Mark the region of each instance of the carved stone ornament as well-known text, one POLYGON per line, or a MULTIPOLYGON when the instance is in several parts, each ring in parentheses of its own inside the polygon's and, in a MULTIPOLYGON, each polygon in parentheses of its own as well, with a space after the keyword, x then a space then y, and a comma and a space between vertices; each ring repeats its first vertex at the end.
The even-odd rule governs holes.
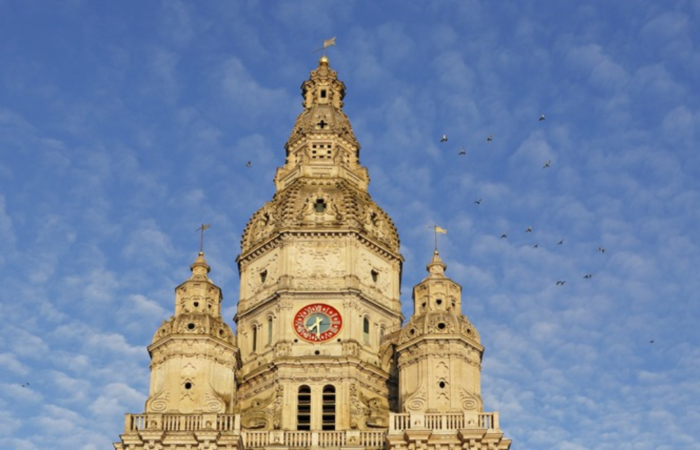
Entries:
POLYGON ((405 407, 407 411, 413 411, 417 412, 424 411, 426 407, 427 403, 427 393, 421 382, 421 386, 406 400, 405 407))
POLYGON ((322 224, 334 222, 342 222, 343 216, 340 209, 337 204, 339 200, 337 197, 323 191, 319 188, 317 192, 306 197, 304 201, 301 209, 297 217, 298 221, 303 224, 322 224))
POLYGON ((250 233, 251 240, 254 242, 260 241, 272 234, 277 224, 277 218, 274 209, 270 206, 266 205, 262 210, 257 213, 257 217, 253 223, 250 233))
POLYGON ((272 393, 267 397, 260 399, 254 398, 249 408, 244 411, 241 418, 241 423, 244 428, 251 429, 278 429, 281 424, 281 409, 283 398, 283 387, 277 383, 272 393))
POLYGON ((338 277, 343 276, 344 272, 340 255, 340 244, 320 243, 308 243, 302 244, 297 250, 296 261, 296 271, 295 276, 299 278, 317 278, 338 277))
POLYGON ((474 395, 470 393, 463 388, 462 387, 460 392, 461 400, 461 405, 464 410, 481 410, 481 398, 474 395))
POLYGON ((146 411, 151 412, 161 412, 165 411, 169 401, 169 392, 164 390, 157 393, 153 396, 148 399, 146 403, 146 411))
POLYGON ((274 253, 270 257, 263 261, 258 266, 257 264, 249 269, 248 284, 252 292, 255 293, 267 286, 271 286, 276 282, 278 275, 278 266, 277 262, 278 258, 278 254, 274 253))

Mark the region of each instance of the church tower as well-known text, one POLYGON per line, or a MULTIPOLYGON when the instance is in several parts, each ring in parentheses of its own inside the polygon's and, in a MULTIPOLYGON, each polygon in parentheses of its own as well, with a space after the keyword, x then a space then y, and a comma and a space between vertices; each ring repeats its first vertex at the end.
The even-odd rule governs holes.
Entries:
POLYGON ((479 384, 483 349, 475 328, 462 313, 461 287, 445 276, 445 266, 436 251, 428 267, 428 276, 413 289, 413 315, 404 326, 400 297, 402 263, 398 233, 390 217, 370 198, 368 172, 360 163, 360 145, 343 110, 345 86, 324 56, 301 87, 303 108, 285 145, 286 159, 274 177, 276 191, 272 199, 255 212, 244 229, 237 263, 240 277, 235 336, 221 318, 221 290, 208 279, 209 268, 202 252, 191 267, 192 277, 176 288, 175 315, 161 326, 148 349, 152 358, 150 391, 144 414, 127 414, 121 441, 114 444, 115 450, 200 450, 336 448, 403 450, 509 449, 510 443, 499 430, 498 413, 484 412, 479 384))
POLYGON ((395 397, 395 380, 391 379, 382 339, 386 334, 399 330, 403 320, 399 298, 401 264, 398 234, 390 218, 371 198, 367 191, 369 176, 359 160, 360 146, 342 109, 345 87, 324 56, 301 87, 304 109, 298 117, 286 145, 286 160, 275 176, 276 194, 251 219, 243 234, 242 249, 238 262, 241 279, 241 292, 236 320, 241 352, 239 404, 243 427, 267 429, 326 430, 363 429, 387 424, 390 403, 395 397), (368 420, 371 403, 377 415, 385 417, 368 420))

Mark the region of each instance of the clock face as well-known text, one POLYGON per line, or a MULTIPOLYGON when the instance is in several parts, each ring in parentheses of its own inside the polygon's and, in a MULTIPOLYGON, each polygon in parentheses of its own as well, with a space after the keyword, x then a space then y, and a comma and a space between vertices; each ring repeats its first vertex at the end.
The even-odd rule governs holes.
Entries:
POLYGON ((325 304, 318 303, 304 306, 294 317, 293 326, 296 333, 301 339, 310 342, 324 342, 329 340, 336 336, 342 327, 342 318, 339 312, 331 306, 325 304))

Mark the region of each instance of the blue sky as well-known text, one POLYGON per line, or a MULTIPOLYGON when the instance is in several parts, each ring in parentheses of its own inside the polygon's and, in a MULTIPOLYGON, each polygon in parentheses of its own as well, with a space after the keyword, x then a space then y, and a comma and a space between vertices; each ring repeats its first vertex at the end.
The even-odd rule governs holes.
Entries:
POLYGON ((405 259, 402 300, 407 317, 411 309, 410 288, 424 277, 434 238, 425 225, 437 223, 449 231, 440 238, 440 252, 452 278, 464 287, 464 312, 479 329, 485 348, 482 385, 486 411, 500 410, 502 427, 516 449, 700 449, 700 275, 700 179, 696 134, 700 124, 700 1, 335 1, 75 2, 0 1, 0 314, 5 324, 0 329, 0 448, 109 449, 123 428, 123 413, 142 413, 149 380, 147 347, 158 325, 173 313, 175 286, 186 279, 199 247, 198 226, 211 223, 204 245, 213 280, 223 288, 227 321, 235 314, 238 288, 237 257, 241 232, 251 214, 274 195, 273 173, 284 161, 284 144, 301 109, 300 85, 316 66, 323 39, 338 38, 326 54, 348 88, 344 106, 362 147, 361 161, 371 173, 370 193, 398 225, 405 259))

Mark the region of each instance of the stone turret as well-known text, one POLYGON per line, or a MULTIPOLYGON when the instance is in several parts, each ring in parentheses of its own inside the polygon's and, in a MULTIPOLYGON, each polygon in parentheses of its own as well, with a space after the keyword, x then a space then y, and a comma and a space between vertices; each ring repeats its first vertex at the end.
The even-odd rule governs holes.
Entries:
POLYGON ((222 294, 220 289, 207 277, 210 269, 201 251, 191 267, 192 276, 176 288, 175 314, 161 325, 148 349, 151 356, 151 375, 150 392, 146 405, 146 413, 229 413, 233 411, 236 390, 234 376, 238 354, 236 340, 230 327, 222 320, 221 313, 222 294))
POLYGON ((483 350, 477 330, 461 312, 461 286, 444 275, 446 267, 436 250, 427 268, 429 275, 413 289, 414 314, 401 331, 397 349, 401 408, 407 412, 449 412, 470 411, 475 415, 483 410, 480 388, 480 375, 483 350))

